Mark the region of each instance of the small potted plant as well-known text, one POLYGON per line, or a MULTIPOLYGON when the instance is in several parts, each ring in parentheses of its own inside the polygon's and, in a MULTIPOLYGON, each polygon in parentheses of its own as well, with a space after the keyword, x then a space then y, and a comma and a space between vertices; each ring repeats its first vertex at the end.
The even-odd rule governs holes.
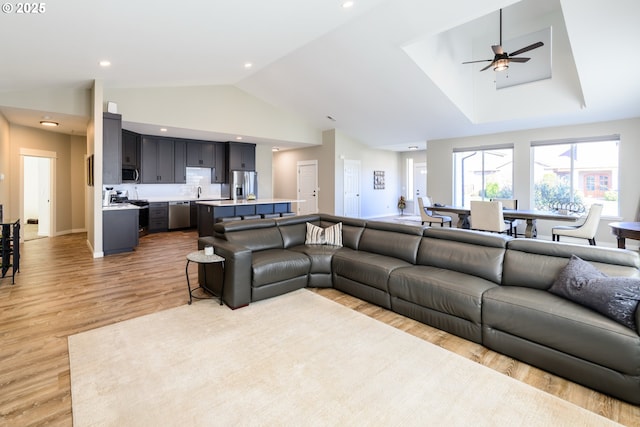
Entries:
POLYGON ((398 201, 397 206, 401 211, 401 215, 403 215, 403 212, 406 207, 406 201, 404 196, 400 196, 399 200, 398 201))

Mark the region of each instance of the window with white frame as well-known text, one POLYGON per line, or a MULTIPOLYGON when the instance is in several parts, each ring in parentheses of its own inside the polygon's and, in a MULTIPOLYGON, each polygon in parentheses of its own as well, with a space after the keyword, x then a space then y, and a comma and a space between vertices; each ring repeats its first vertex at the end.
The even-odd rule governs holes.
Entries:
POLYGON ((470 149, 454 149, 454 204, 460 206, 469 206, 471 200, 488 200, 494 198, 513 198, 513 145, 495 147, 485 147, 470 149))
POLYGON ((588 210, 592 203, 603 204, 603 216, 619 216, 618 194, 619 174, 619 135, 613 135, 586 139, 575 139, 556 141, 536 141, 531 143, 534 181, 534 208, 542 210, 565 208, 578 211, 588 210))

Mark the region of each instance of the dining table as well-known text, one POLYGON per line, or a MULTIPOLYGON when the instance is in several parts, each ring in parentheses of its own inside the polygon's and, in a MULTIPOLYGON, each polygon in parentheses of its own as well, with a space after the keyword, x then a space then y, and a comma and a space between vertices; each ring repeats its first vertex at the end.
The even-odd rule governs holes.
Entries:
POLYGON ((618 248, 622 249, 626 249, 626 238, 628 238, 636 240, 640 240, 640 222, 613 222, 608 224, 612 228, 612 233, 616 236, 617 240, 618 248))
MULTIPOLYGON (((503 209, 503 215, 504 219, 521 219, 526 221, 525 237, 530 238, 537 238, 537 220, 548 220, 568 222, 576 222, 581 216, 552 211, 521 209, 503 209)), ((470 208, 464 207, 444 205, 439 206, 433 205, 427 209, 437 212, 453 213, 458 215, 458 219, 457 228, 472 228, 469 219, 471 213, 470 208)))

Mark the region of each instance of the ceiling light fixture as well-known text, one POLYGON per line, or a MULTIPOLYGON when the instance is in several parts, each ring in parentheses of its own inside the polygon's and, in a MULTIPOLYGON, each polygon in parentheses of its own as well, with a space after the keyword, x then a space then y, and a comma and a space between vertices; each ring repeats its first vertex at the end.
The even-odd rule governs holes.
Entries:
POLYGON ((247 62, 244 64, 244 68, 247 69, 248 69, 252 68, 253 64, 251 62, 247 62))
POLYGON ((242 136, 238 136, 237 135, 236 140, 241 140, 244 138, 242 136))
POLYGON ((101 60, 99 63, 100 66, 103 67, 109 67, 111 64, 111 62, 107 60, 101 60))
POLYGON ((507 59, 500 59, 495 62, 494 71, 503 71, 508 69, 509 67, 509 60, 507 59))
POLYGON ((272 150, 273 152, 277 152, 279 151, 279 147, 273 147, 272 150))
POLYGON ((345 1, 342 3, 342 7, 346 9, 351 7, 355 4, 354 3, 353 1, 345 1))
POLYGON ((167 128, 160 128, 160 131, 163 132, 167 132, 167 128))
POLYGON ((336 119, 329 115, 325 117, 328 117, 326 118, 334 122, 336 121, 336 119))
POLYGON ((40 121, 40 123, 42 126, 53 127, 57 127, 59 124, 60 123, 48 120, 44 120, 40 121))
POLYGON ((418 149, 418 146, 413 145, 408 147, 410 149, 408 150, 414 151, 418 149))

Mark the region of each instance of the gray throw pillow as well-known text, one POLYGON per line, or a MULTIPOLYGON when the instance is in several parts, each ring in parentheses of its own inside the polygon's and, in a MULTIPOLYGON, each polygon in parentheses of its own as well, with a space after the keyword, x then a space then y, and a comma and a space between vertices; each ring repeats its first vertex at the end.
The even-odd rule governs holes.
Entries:
POLYGON ((591 264, 574 255, 558 275, 549 290, 550 292, 592 309, 636 331, 635 315, 640 299, 640 278, 622 277, 610 277, 601 272, 591 264))

